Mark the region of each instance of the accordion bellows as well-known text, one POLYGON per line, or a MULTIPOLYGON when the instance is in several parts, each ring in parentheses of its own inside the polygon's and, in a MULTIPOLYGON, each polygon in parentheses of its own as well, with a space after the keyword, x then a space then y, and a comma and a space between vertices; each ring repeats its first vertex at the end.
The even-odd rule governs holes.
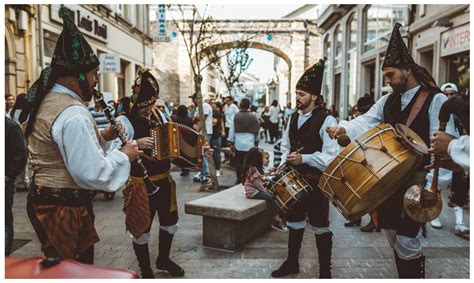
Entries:
POLYGON ((205 136, 187 126, 172 122, 168 122, 168 123, 160 125, 150 130, 150 135, 153 140, 152 158, 160 160, 170 159, 172 163, 173 163, 180 167, 189 168, 200 168, 202 164, 202 160, 203 152, 202 148, 205 142, 205 136))

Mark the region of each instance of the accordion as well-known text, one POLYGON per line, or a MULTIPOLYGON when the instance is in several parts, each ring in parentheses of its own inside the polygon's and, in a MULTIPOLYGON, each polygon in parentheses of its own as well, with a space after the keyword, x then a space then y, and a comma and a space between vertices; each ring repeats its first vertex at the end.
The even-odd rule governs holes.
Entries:
POLYGON ((170 161, 180 167, 187 168, 200 168, 202 164, 203 152, 202 148, 205 142, 205 137, 191 128, 174 122, 169 122, 165 124, 161 124, 150 130, 150 136, 153 141, 153 146, 151 154, 151 157, 158 160, 170 159, 170 161))

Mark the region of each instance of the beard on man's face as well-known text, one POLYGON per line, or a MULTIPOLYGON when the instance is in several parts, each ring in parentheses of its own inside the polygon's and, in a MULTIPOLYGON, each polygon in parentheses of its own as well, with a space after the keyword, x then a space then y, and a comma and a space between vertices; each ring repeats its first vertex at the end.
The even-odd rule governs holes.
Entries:
POLYGON ((300 110, 304 110, 305 109, 311 104, 311 100, 309 100, 305 103, 302 102, 298 100, 296 102, 296 108, 300 110))
POLYGON ((397 84, 390 84, 391 88, 392 86, 393 93, 400 94, 404 93, 406 90, 407 79, 406 77, 402 75, 402 76, 399 83, 397 84))
POLYGON ((393 91, 393 93, 398 94, 400 94, 404 92, 405 86, 404 88, 404 83, 400 83, 398 84, 390 84, 391 87, 393 91))
POLYGON ((90 87, 81 88, 82 92, 82 99, 87 102, 90 102, 93 96, 93 92, 92 89, 96 87, 97 83, 96 81, 92 86, 88 83, 87 85, 90 86, 90 87))

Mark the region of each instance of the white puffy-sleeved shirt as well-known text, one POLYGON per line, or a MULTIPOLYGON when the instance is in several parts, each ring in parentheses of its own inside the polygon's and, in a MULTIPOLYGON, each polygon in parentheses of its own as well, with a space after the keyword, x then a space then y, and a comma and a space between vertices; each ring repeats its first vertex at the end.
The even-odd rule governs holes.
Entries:
MULTIPOLYGON (((67 169, 74 181, 83 189, 108 191, 114 192, 121 188, 127 182, 130 171, 130 163, 127 155, 117 149, 106 152, 112 143, 106 141, 100 136, 98 140, 94 127, 95 122, 89 111, 84 107, 76 105, 67 108, 59 115, 52 125, 52 136, 58 147, 67 169)), ((69 89, 56 83, 50 91, 69 95, 82 102, 82 99, 75 93, 69 89)))
MULTIPOLYGON (((332 115, 328 115, 325 120, 319 132, 323 144, 321 152, 317 151, 311 154, 302 154, 302 163, 318 169, 322 172, 336 156, 340 148, 336 141, 330 138, 326 131, 326 127, 333 127, 337 126, 337 121, 332 115)), ((287 157, 290 153, 291 147, 289 137, 289 130, 290 124, 289 122, 282 137, 281 150, 282 153, 280 165, 286 162, 287 157)), ((298 129, 312 116, 312 112, 304 114, 299 113, 297 123, 298 129)))
POLYGON ((469 135, 464 135, 460 137, 451 141, 448 146, 448 153, 452 160, 462 168, 468 175, 470 172, 470 139, 469 135))
MULTIPOLYGON (((383 109, 389 95, 385 95, 380 98, 369 110, 366 114, 361 115, 350 121, 339 122, 339 126, 344 128, 346 130, 346 134, 353 140, 357 138, 369 130, 384 122, 383 109)), ((439 112, 442 104, 449 99, 442 93, 437 93, 434 97, 429 108, 429 134, 431 138, 435 132, 438 131, 439 125, 439 112)), ((401 110, 403 111, 405 108, 411 101, 421 86, 419 85, 401 94, 401 110)), ((439 189, 446 189, 451 182, 451 171, 444 169, 440 169, 438 182, 439 186, 439 189)), ((446 130, 447 133, 456 136, 456 131, 454 125, 453 118, 451 117, 447 125, 446 130)), ((427 174, 426 178, 425 189, 430 188, 433 174, 433 169, 427 174)))

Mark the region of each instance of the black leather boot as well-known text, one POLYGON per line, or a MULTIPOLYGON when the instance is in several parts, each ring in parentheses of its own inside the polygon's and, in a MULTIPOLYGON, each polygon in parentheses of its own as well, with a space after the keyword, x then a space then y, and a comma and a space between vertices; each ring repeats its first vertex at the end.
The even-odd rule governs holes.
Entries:
POLYGON ((184 276, 184 269, 172 261, 169 258, 173 235, 164 230, 160 229, 159 232, 159 251, 158 256, 156 260, 156 268, 160 270, 165 270, 171 274, 171 275, 176 277, 180 277, 184 276))
POLYGON ((328 232, 320 235, 316 235, 316 243, 318 252, 318 256, 320 272, 320 278, 331 278, 331 268, 332 246, 332 236, 333 236, 332 232, 328 232))
POLYGON ((148 244, 140 245, 133 243, 133 248, 135 252, 141 272, 141 278, 154 278, 154 274, 150 266, 150 260, 148 244))
POLYGON ((425 278, 425 257, 423 254, 421 257, 410 260, 404 260, 398 257, 397 253, 394 251, 395 258, 396 262, 397 270, 399 277, 400 278, 425 278))
POLYGON ((299 264, 298 259, 305 228, 296 230, 289 227, 288 253, 288 256, 286 261, 280 266, 280 268, 272 272, 270 276, 277 278, 286 276, 290 274, 295 274, 299 273, 299 264))

